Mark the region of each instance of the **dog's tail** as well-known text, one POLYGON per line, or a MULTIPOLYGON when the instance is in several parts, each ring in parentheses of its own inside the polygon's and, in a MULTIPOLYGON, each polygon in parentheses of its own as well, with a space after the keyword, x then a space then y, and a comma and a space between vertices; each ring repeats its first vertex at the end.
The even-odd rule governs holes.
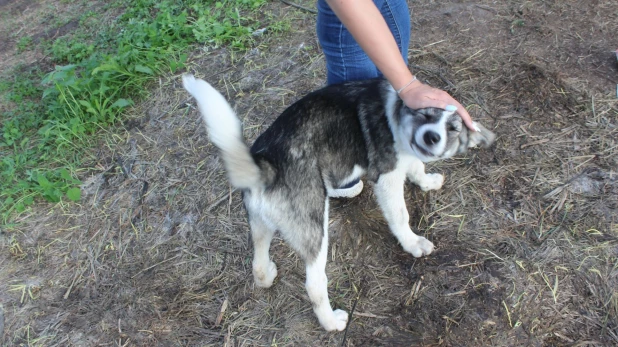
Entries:
POLYGON ((221 150, 222 156, 231 184, 237 188, 242 189, 256 188, 262 185, 260 169, 254 160, 243 138, 241 122, 223 96, 208 83, 191 75, 183 75, 183 87, 196 99, 201 115, 205 122, 211 141, 221 150))

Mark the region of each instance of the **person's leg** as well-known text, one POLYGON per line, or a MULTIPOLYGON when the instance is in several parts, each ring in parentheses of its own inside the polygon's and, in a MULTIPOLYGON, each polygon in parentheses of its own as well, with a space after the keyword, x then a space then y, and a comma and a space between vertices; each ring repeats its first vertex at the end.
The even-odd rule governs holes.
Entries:
POLYGON ((403 58, 407 65, 408 62, 408 51, 410 38, 411 28, 410 13, 406 0, 384 0, 381 7, 379 8, 396 41, 403 58))
MULTIPOLYGON (((349 81, 367 79, 382 76, 379 71, 327 4, 325 0, 318 0, 317 37, 325 55, 328 75, 327 76, 328 84, 334 84, 349 81)), ((391 30, 406 62, 410 36, 410 24, 409 11, 405 0, 373 0, 384 17, 387 24, 391 30)))
POLYGON ((318 0, 317 33, 318 39, 324 53, 326 59, 327 71, 327 84, 336 84, 348 81, 368 79, 378 77, 379 73, 376 67, 355 40, 328 5, 325 0, 318 0))

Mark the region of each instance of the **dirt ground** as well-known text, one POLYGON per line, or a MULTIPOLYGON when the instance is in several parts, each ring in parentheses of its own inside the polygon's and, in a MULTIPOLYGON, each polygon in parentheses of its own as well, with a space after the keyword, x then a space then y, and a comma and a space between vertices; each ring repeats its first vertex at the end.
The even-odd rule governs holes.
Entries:
MULTIPOLYGON (((422 80, 449 91, 468 107, 473 117, 499 135, 492 149, 474 151, 463 157, 430 165, 427 170, 446 174, 444 189, 426 194, 410 184, 405 193, 414 230, 435 242, 436 253, 418 260, 403 251, 391 235, 373 198, 370 185, 355 199, 331 201, 329 262, 327 268, 332 305, 354 313, 346 332, 324 333, 313 314, 304 287, 304 266, 294 252, 277 237, 270 248, 280 274, 268 291, 253 287, 249 230, 239 195, 227 183, 218 154, 209 142, 192 100, 181 87, 179 76, 169 76, 153 87, 152 97, 134 110, 131 118, 96 148, 96 160, 83 170, 84 194, 81 204, 38 206, 21 218, 18 228, 0 233, 0 340, 4 345, 73 346, 522 346, 618 346, 618 103, 616 93, 618 66, 614 52, 618 47, 618 1, 444 1, 412 1, 413 39, 409 53, 411 65, 422 80)), ((245 125, 245 135, 251 143, 288 104, 325 83, 325 67, 315 36, 315 15, 279 2, 268 3, 268 10, 291 20, 291 32, 264 36, 244 57, 223 49, 201 48, 192 53, 190 70, 216 85, 231 101, 245 125)), ((27 1, 0 1, 0 10, 27 1)), ((3 54, 14 54, 8 40, 3 54)))

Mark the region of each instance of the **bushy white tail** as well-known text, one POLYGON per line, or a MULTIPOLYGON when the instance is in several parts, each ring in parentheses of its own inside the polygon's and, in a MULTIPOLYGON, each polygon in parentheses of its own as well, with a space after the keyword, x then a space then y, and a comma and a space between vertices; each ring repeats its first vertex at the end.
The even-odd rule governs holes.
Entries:
POLYGON ((250 153, 249 148, 242 137, 242 124, 224 97, 208 83, 191 75, 183 75, 183 86, 196 100, 201 114, 205 122, 211 141, 220 149, 231 184, 236 187, 242 189, 258 188, 261 184, 260 170, 250 153))

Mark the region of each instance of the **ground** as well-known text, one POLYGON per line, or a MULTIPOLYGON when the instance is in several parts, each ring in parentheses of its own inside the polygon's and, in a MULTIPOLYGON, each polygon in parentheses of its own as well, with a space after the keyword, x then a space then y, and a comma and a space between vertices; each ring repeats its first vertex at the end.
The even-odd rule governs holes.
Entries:
MULTIPOLYGON (((21 217, 17 229, 0 234, 0 340, 4 345, 81 346, 117 345, 128 346, 331 346, 618 346, 618 144, 616 36, 618 32, 618 3, 614 1, 411 1, 413 37, 409 54, 412 69, 426 82, 447 90, 466 105, 474 118, 499 135, 492 149, 473 151, 466 156, 428 166, 428 171, 446 174, 446 183, 440 191, 424 193, 411 184, 405 191, 413 229, 433 241, 437 248, 432 255, 417 260, 403 251, 391 235, 375 203, 369 183, 359 197, 331 202, 329 262, 327 268, 332 305, 354 313, 346 332, 325 333, 313 315, 304 287, 304 265, 281 239, 274 239, 271 252, 280 272, 272 288, 265 290, 253 286, 249 230, 239 193, 229 187, 217 152, 209 142, 192 100, 180 85, 180 75, 166 76, 152 89, 151 98, 133 110, 128 120, 94 150, 97 158, 83 170, 84 196, 79 204, 39 205, 21 217)), ((289 32, 260 37, 255 47, 242 56, 222 48, 197 47, 190 59, 189 70, 212 83, 228 97, 243 121, 249 143, 290 103, 325 83, 325 66, 314 33, 315 14, 275 1, 267 9, 292 20, 289 32)), ((30 15, 37 7, 27 0, 0 1, 0 8, 16 17, 30 15)), ((0 41, 2 60, 17 59, 16 43, 3 37, 0 41)), ((36 24, 27 27, 36 36, 36 24)))

